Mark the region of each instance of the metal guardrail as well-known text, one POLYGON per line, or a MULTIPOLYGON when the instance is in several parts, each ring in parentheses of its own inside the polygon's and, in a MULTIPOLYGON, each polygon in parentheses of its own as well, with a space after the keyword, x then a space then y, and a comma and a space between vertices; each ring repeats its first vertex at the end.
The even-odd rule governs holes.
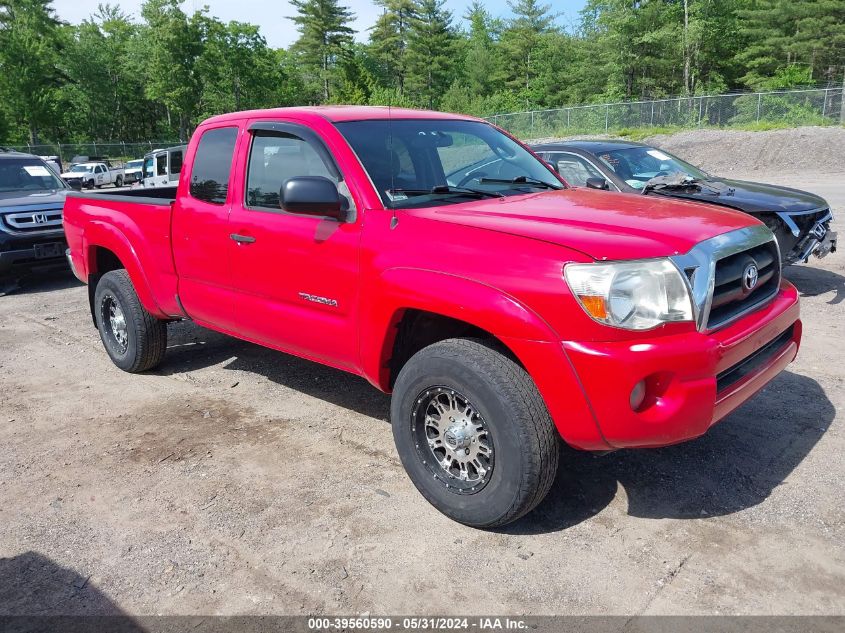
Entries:
POLYGON ((494 115, 486 119, 518 136, 536 137, 586 133, 602 133, 626 128, 675 127, 691 128, 707 126, 725 127, 767 123, 794 125, 826 125, 845 124, 845 88, 821 88, 783 91, 678 97, 655 100, 583 105, 494 115))

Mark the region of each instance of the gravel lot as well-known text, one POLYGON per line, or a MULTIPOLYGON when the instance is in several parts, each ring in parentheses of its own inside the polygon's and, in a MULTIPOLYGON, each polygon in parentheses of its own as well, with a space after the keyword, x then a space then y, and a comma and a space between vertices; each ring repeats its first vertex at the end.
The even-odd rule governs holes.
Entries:
MULTIPOLYGON (((845 438, 843 434, 845 257, 842 252, 786 272, 802 293, 806 337, 798 360, 763 392, 699 440, 660 450, 624 451, 600 457, 567 450, 553 492, 533 514, 501 532, 482 532, 454 524, 431 508, 413 488, 395 456, 387 415, 389 399, 355 377, 219 335, 188 323, 172 324, 167 360, 158 371, 137 377, 122 373, 110 363, 91 324, 84 287, 70 277, 34 280, 0 303, 0 613, 247 614, 357 613, 388 614, 715 614, 842 614, 845 610, 845 438)), ((786 184, 815 188, 845 215, 845 176, 789 173, 782 178, 786 184)))

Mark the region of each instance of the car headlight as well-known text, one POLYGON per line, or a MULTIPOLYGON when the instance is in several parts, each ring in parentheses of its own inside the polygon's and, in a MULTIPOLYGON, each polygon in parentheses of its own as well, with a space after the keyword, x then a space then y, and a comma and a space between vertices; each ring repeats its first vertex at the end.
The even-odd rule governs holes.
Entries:
POLYGON ((586 312, 596 321, 616 327, 634 330, 650 329, 666 322, 693 321, 692 304, 688 288, 678 268, 668 258, 627 262, 605 262, 586 264, 568 264, 564 270, 566 281, 586 312))

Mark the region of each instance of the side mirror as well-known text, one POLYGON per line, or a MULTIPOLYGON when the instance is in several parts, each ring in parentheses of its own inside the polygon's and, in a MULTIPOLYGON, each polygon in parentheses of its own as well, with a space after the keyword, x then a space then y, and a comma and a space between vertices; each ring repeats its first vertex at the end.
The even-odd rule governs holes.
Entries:
POLYGON ((288 179, 284 183, 280 191, 280 208, 291 213, 315 216, 327 216, 343 222, 347 219, 347 214, 344 208, 344 202, 335 184, 327 178, 320 176, 301 176, 288 179))
POLYGON ((609 185, 605 178, 597 177, 591 177, 586 180, 585 184, 587 188, 595 189, 600 190, 609 190, 609 185))
POLYGON ((80 180, 74 180, 68 183, 67 183, 71 188, 72 189, 76 191, 81 191, 82 189, 82 184, 80 180))

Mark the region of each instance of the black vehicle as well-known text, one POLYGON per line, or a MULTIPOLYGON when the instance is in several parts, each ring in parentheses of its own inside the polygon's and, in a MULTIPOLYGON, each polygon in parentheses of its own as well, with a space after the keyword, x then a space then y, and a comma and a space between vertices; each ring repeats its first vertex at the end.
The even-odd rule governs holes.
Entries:
POLYGON ((548 162, 572 185, 630 193, 667 196, 711 203, 749 213, 764 222, 776 235, 784 265, 807 261, 811 254, 822 257, 836 250, 836 233, 829 229, 832 216, 828 203, 822 198, 811 193, 780 186, 727 179, 713 176, 659 149, 635 142, 606 140, 560 142, 534 145, 532 149, 548 162))
POLYGON ((56 266, 66 266, 65 251, 67 247, 62 224, 62 210, 66 194, 70 189, 43 160, 36 156, 7 150, 0 149, 0 276, 5 277, 12 273, 56 266))

